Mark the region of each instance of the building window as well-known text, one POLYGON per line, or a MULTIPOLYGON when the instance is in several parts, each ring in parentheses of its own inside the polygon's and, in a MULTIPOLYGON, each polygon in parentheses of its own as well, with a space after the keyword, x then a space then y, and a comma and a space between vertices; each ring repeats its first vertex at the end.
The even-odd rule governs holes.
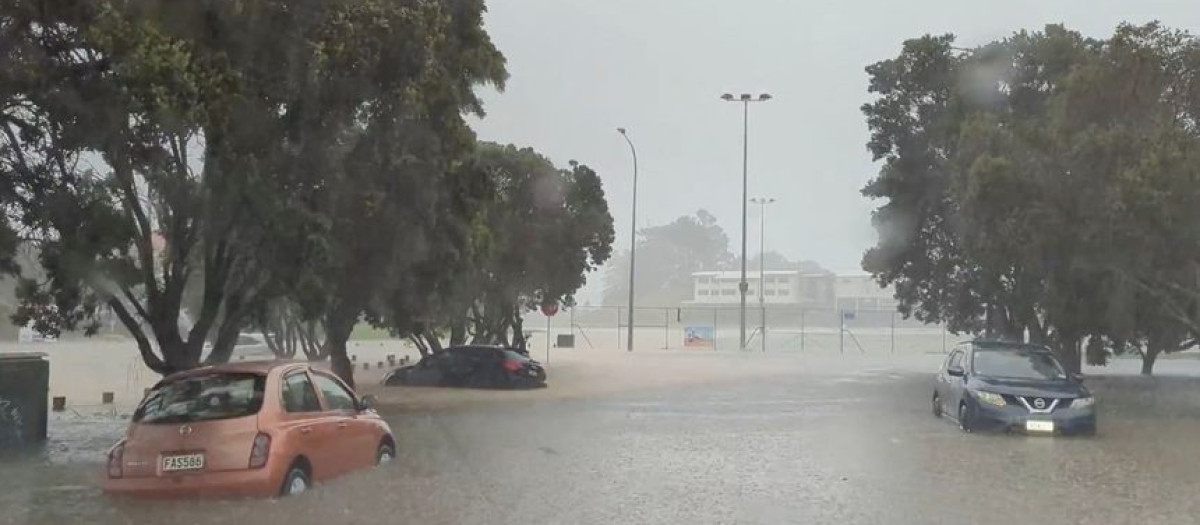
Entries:
POLYGON ((703 284, 707 284, 711 282, 711 279, 708 277, 700 277, 697 279, 699 283, 703 284))
POLYGON ((751 288, 747 290, 747 296, 754 296, 755 294, 755 290, 751 288))
POLYGON ((774 290, 768 289, 764 291, 764 296, 774 296, 776 295, 776 291, 774 290))
POLYGON ((709 294, 709 290, 705 290, 707 289, 703 290, 699 290, 697 293, 697 295, 702 296, 708 296, 709 294))
POLYGON ((736 294, 736 290, 728 289, 726 289, 721 291, 721 295, 726 296, 732 296, 736 294))
POLYGON ((782 289, 778 291, 778 295, 783 296, 789 296, 790 294, 790 290, 786 289, 782 289))

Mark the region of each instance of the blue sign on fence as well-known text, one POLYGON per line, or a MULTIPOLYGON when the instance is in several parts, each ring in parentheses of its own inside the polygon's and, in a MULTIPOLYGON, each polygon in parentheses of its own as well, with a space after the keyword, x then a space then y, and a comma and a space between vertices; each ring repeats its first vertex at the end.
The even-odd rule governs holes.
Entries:
POLYGON ((684 331, 684 348, 713 348, 715 341, 714 333, 715 333, 714 327, 708 326, 687 326, 684 331))

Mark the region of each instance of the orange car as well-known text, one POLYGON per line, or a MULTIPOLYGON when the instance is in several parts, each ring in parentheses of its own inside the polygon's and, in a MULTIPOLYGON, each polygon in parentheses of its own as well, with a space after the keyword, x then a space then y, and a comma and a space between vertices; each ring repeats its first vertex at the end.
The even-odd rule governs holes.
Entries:
POLYGON ((263 362, 222 365, 184 372, 167 377, 148 394, 134 414, 125 438, 109 450, 104 489, 107 493, 137 496, 181 496, 262 497, 299 494, 315 483, 392 460, 395 456, 395 442, 388 424, 371 408, 371 397, 360 398, 333 374, 295 362, 263 362))

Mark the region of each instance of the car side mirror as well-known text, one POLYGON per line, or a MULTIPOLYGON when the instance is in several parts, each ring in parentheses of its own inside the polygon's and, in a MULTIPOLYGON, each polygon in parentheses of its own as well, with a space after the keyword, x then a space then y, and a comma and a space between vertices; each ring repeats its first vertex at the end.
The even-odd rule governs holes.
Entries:
POLYGON ((1083 382, 1084 378, 1083 374, 1081 373, 1073 373, 1069 375, 1074 381, 1079 382, 1083 382))
POLYGON ((376 400, 375 396, 371 395, 363 395, 358 401, 358 409, 360 412, 374 409, 376 404, 376 400))
POLYGON ((948 366, 947 371, 948 375, 955 377, 965 377, 965 370, 960 366, 948 366))

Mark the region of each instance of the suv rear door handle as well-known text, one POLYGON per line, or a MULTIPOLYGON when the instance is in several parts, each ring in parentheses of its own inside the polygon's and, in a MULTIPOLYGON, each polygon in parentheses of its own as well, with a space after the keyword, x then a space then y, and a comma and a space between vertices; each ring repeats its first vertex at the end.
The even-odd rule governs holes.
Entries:
POLYGON ((310 434, 312 431, 311 427, 303 427, 299 429, 299 430, 301 434, 310 434))

